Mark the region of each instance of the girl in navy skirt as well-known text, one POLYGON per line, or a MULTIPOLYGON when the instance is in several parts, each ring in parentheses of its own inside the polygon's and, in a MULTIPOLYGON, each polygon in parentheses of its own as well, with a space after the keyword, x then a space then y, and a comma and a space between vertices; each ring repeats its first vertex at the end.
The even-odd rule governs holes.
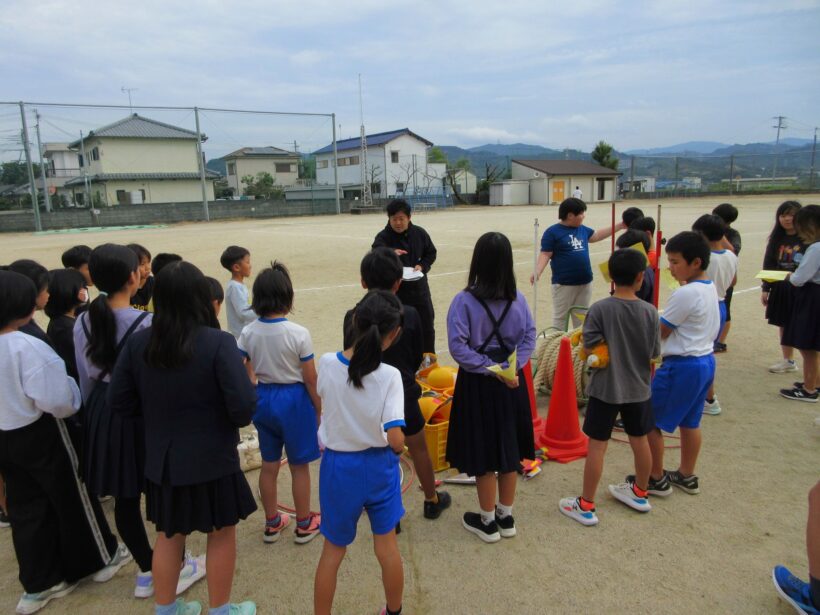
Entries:
POLYGON ((137 332, 127 343, 116 366, 108 395, 113 414, 127 421, 140 416, 145 428, 145 477, 147 517, 156 525, 157 537, 153 558, 156 614, 161 615, 197 615, 202 611, 199 602, 174 601, 180 576, 180 562, 187 535, 195 531, 207 533, 208 586, 211 615, 252 615, 257 611, 253 602, 229 603, 236 556, 236 524, 256 510, 256 504, 240 465, 237 447, 239 439, 238 428, 249 425, 257 400, 232 334, 218 330, 209 286, 203 274, 192 264, 180 261, 168 265, 157 275, 154 291, 155 315, 150 329, 137 332))
POLYGON ((818 352, 820 352, 820 291, 820 205, 808 205, 800 210, 795 216, 794 225, 800 237, 808 246, 797 270, 789 276, 787 282, 796 287, 791 318, 784 328, 781 344, 797 348, 803 360, 803 383, 795 383, 793 388, 780 390, 781 396, 792 400, 816 403, 818 399, 818 352))
MULTIPOLYGON (((769 237, 764 255, 763 270, 771 270, 795 272, 805 252, 806 247, 796 232, 794 225, 794 216, 802 206, 796 201, 786 201, 777 208, 775 224, 769 237)), ((794 287, 786 281, 774 282, 762 281, 761 303, 766 307, 765 315, 769 324, 778 327, 781 338, 784 328, 791 316, 794 291, 794 287)), ((791 346, 781 346, 782 359, 768 368, 771 373, 783 373, 796 371, 797 367, 793 358, 794 350, 791 346)))
POLYGON ((528 394, 520 368, 528 361, 535 347, 535 326, 525 298, 516 288, 511 245, 503 233, 489 232, 480 237, 475 246, 466 288, 455 296, 449 310, 447 320, 450 353, 459 365, 448 432, 447 460, 460 471, 476 477, 480 513, 466 512, 463 518, 463 526, 487 543, 517 534, 512 512, 520 460, 533 456, 534 442, 528 394), (486 368, 499 364, 506 367, 508 356, 517 348, 517 374, 511 381, 496 375, 486 368), (500 495, 496 504, 496 487, 500 495))
POLYGON ((135 331, 150 326, 151 316, 130 307, 130 298, 139 284, 138 262, 135 253, 124 246, 103 243, 92 251, 89 261, 89 271, 100 293, 75 323, 73 332, 76 364, 84 406, 81 415, 83 435, 81 461, 81 474, 90 493, 96 496, 113 496, 115 500, 114 515, 116 528, 128 549, 119 559, 122 566, 133 557, 140 569, 134 595, 141 597, 143 592, 152 592, 151 577, 152 553, 140 510, 140 500, 143 489, 144 444, 142 421, 135 419, 124 420, 111 413, 106 400, 106 395, 111 373, 124 342, 135 331))

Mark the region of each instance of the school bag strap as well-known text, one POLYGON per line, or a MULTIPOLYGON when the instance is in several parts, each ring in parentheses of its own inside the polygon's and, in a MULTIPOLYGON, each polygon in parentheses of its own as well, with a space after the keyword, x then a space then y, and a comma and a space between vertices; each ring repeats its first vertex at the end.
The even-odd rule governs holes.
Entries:
MULTIPOLYGON (((131 334, 135 332, 138 327, 148 315, 148 312, 141 312, 131 325, 130 325, 117 345, 115 352, 115 361, 124 347, 124 346, 131 334)), ((90 339, 90 331, 85 320, 81 314, 80 318, 80 322, 87 339, 90 339)), ((110 371, 111 370, 103 369, 97 379, 99 381, 103 381, 110 371)))
POLYGON ((491 323, 493 328, 490 334, 476 351, 483 354, 490 341, 494 338, 498 341, 500 349, 505 354, 505 358, 510 352, 500 333, 500 327, 507 315, 512 305, 512 301, 508 301, 498 319, 495 318, 490 309, 483 299, 475 297, 478 302, 484 309, 491 323))

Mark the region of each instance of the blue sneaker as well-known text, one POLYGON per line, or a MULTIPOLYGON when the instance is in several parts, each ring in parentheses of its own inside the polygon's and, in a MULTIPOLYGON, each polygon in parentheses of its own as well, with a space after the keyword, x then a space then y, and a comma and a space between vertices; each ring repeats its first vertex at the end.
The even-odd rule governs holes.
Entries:
POLYGON ((794 608, 797 613, 804 614, 816 614, 820 613, 812 604, 809 584, 794 576, 786 567, 778 565, 773 568, 772 573, 772 578, 776 589, 780 596, 794 608))

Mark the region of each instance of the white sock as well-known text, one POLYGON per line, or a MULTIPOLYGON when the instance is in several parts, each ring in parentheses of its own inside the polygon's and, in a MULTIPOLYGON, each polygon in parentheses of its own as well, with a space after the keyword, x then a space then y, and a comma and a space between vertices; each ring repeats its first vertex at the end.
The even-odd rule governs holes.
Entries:
POLYGON ((482 521, 485 525, 489 525, 491 523, 495 521, 495 511, 493 510, 487 511, 481 510, 480 513, 482 521))
POLYGON ((505 518, 512 515, 512 505, 508 506, 503 505, 499 502, 496 506, 497 515, 501 518, 505 518))

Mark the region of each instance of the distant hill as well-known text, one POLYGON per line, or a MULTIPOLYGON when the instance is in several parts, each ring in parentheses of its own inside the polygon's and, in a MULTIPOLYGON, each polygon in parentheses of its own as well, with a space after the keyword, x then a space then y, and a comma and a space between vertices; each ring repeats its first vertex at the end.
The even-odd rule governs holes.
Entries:
POLYGON ((709 141, 691 141, 680 144, 662 147, 645 149, 639 149, 626 151, 625 153, 631 155, 655 155, 681 153, 690 153, 709 154, 720 148, 730 147, 727 144, 709 141))
POLYGON ((225 160, 222 158, 215 158, 207 161, 206 166, 207 169, 220 173, 223 177, 227 175, 227 166, 225 160))

